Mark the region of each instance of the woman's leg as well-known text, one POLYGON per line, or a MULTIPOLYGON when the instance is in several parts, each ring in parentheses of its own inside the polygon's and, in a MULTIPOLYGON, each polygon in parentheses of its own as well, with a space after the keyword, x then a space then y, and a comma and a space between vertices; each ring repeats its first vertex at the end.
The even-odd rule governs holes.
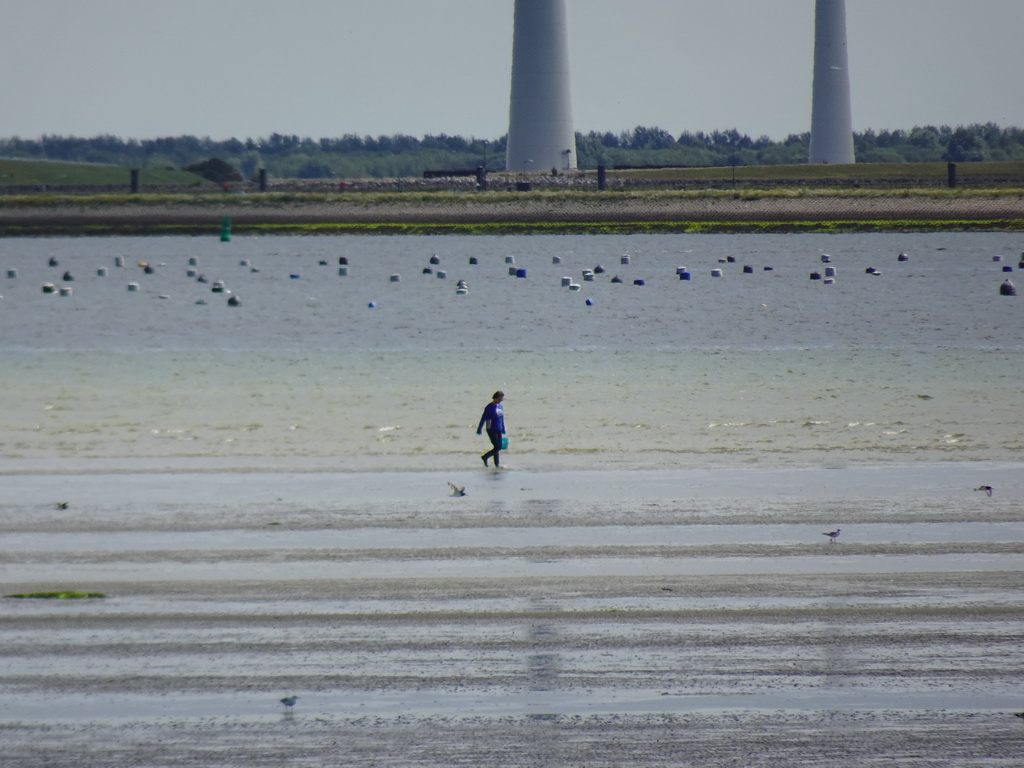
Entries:
POLYGON ((487 432, 488 436, 492 444, 493 448, 481 457, 486 465, 489 458, 493 457, 495 467, 500 466, 499 459, 502 437, 500 433, 492 432, 487 432))

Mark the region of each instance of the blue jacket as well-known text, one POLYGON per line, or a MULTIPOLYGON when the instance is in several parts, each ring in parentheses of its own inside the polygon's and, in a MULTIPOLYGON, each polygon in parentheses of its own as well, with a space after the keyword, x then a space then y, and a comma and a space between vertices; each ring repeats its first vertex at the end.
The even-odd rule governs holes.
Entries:
POLYGON ((503 418, 503 408, 501 403, 496 403, 492 402, 486 406, 477 429, 477 433, 480 434, 485 426, 488 432, 496 432, 501 434, 505 434, 505 430, 503 418))

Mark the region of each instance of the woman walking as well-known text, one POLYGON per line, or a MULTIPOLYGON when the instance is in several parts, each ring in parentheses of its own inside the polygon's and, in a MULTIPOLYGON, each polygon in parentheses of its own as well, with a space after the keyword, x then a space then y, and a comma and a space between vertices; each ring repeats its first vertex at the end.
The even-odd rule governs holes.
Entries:
POLYGON ((482 434, 485 428, 492 445, 492 449, 481 456, 484 465, 488 467, 488 459, 493 457, 495 468, 500 467, 500 451, 502 447, 502 437, 505 433, 502 402, 505 394, 499 390, 494 393, 491 402, 485 407, 476 434, 482 434))

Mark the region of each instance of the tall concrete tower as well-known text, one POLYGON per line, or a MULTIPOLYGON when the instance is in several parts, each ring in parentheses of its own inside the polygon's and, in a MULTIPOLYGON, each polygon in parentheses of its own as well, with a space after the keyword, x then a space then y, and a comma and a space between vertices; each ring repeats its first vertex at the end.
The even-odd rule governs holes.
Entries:
POLYGON ((851 164, 855 162, 854 153, 850 88, 848 62, 845 0, 816 0, 815 17, 815 32, 811 130, 809 156, 809 163, 851 164))
POLYGON ((509 127, 506 157, 506 170, 513 172, 547 171, 553 168, 563 170, 577 168, 574 130, 571 114, 566 7, 565 0, 515 0, 513 51, 509 127))

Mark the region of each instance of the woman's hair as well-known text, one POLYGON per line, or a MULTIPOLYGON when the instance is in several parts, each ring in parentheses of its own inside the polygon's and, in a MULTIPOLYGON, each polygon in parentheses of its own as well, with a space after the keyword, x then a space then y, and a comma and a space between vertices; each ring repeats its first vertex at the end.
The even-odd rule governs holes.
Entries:
POLYGON ((501 390, 497 391, 492 395, 492 399, 504 398, 504 394, 501 390))

